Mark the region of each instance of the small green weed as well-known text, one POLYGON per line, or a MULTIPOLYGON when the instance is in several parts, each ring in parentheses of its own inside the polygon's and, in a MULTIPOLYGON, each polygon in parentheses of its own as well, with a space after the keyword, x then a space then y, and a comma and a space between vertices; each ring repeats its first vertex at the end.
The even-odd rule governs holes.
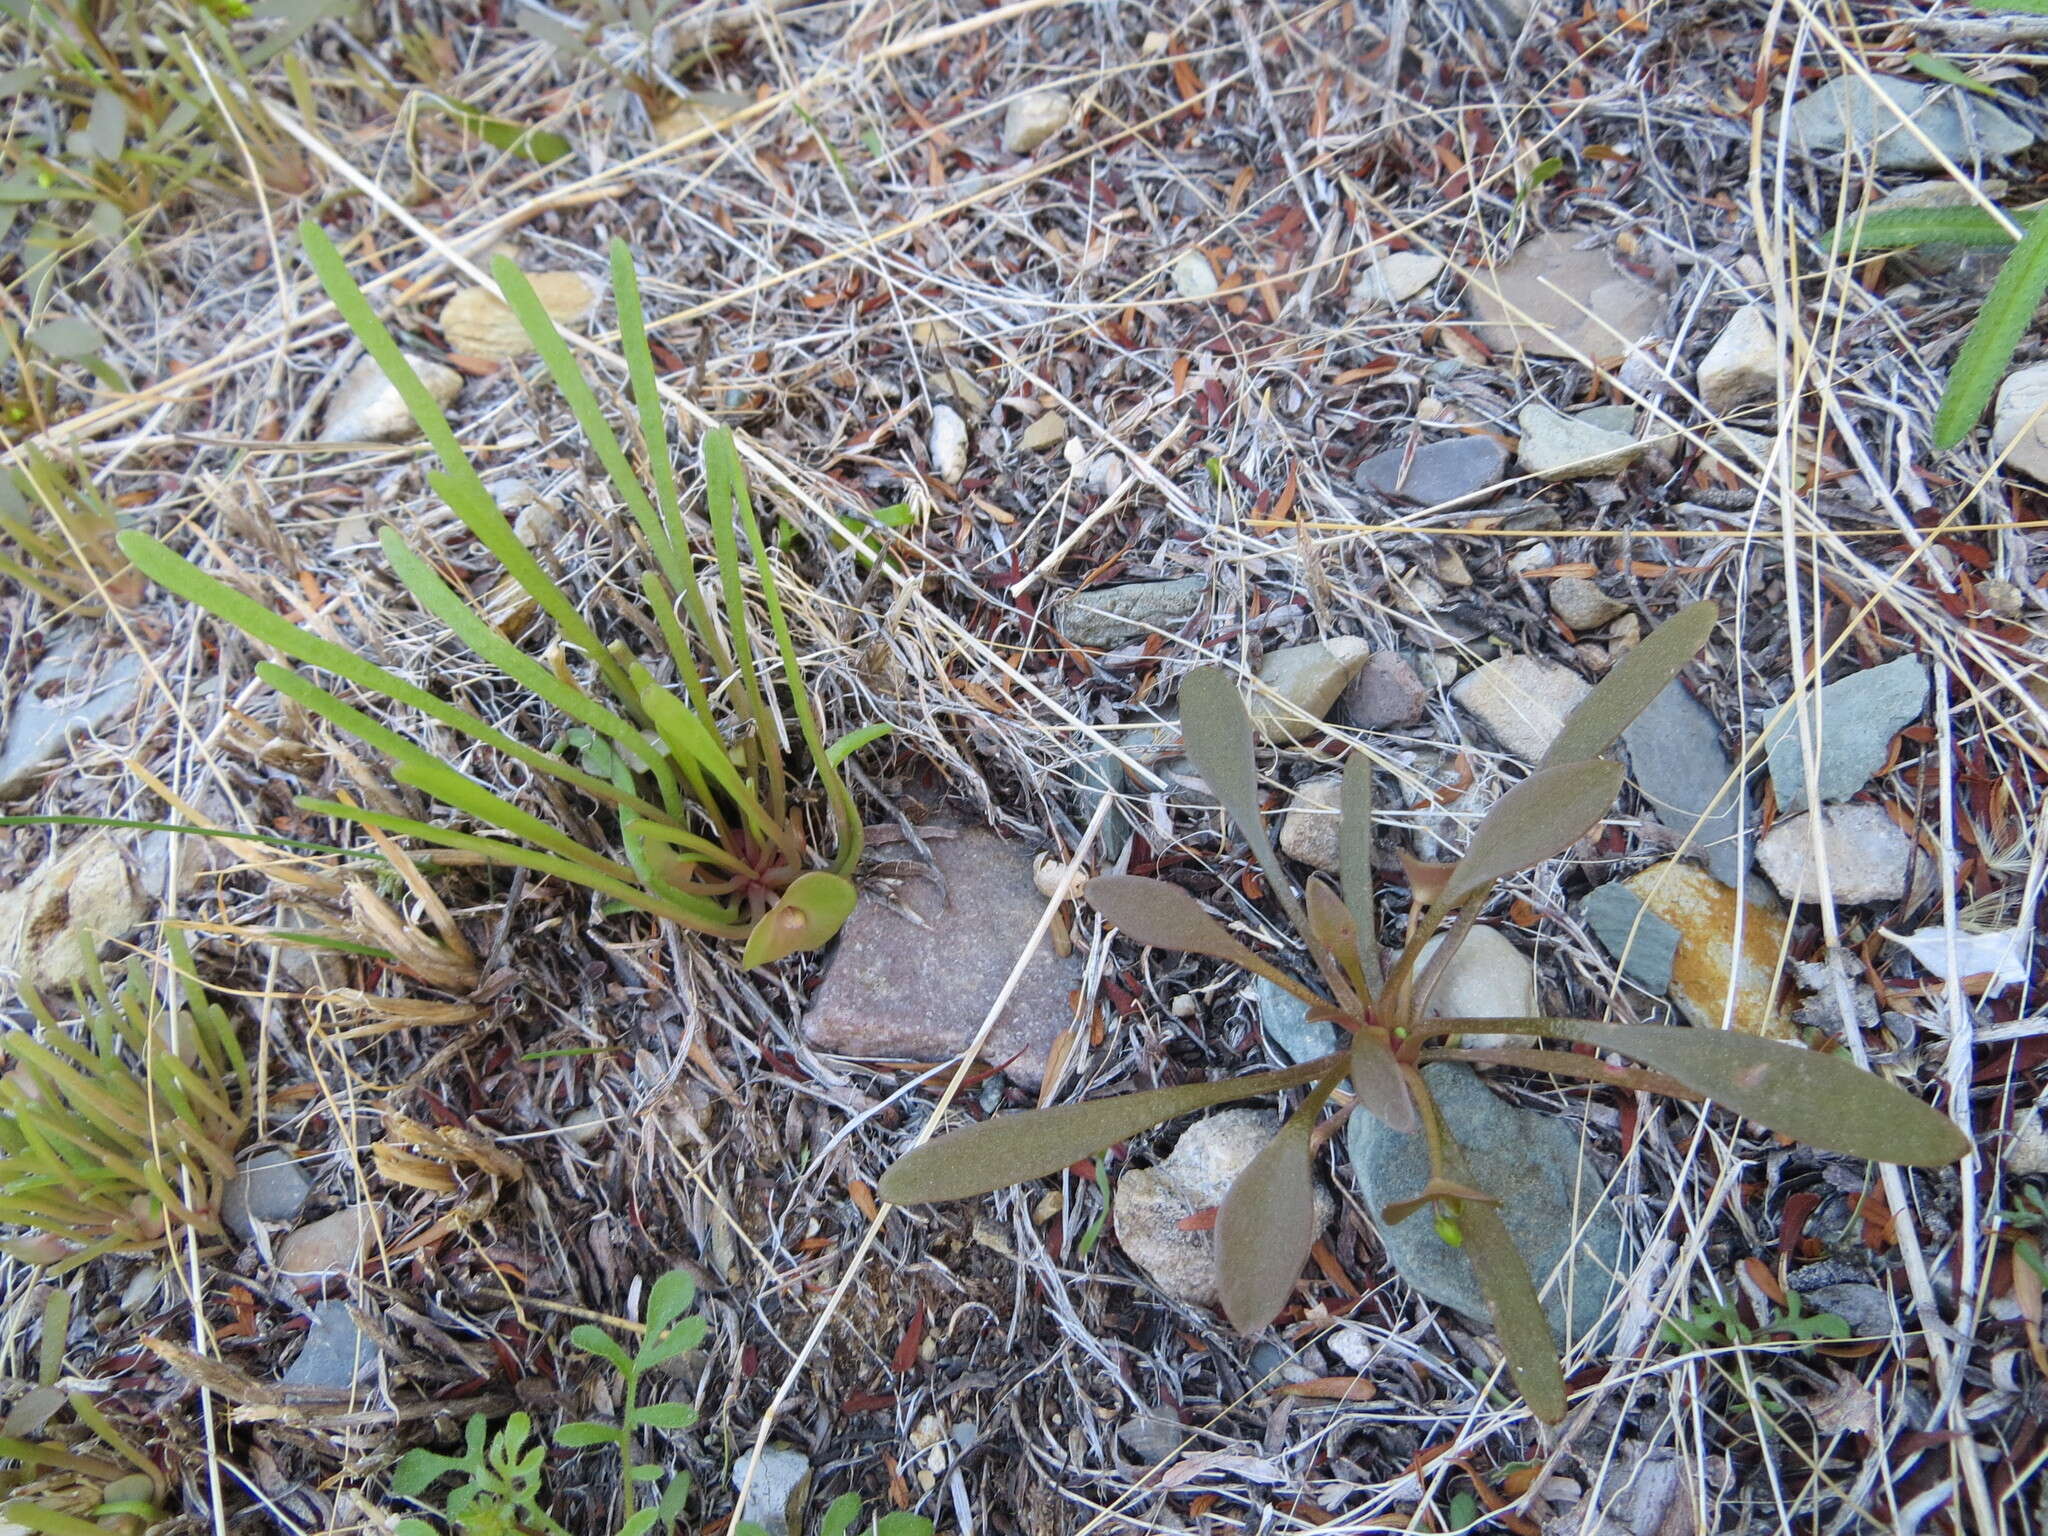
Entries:
POLYGON ((1342 890, 1316 876, 1298 900, 1263 826, 1250 716, 1229 677, 1217 668, 1191 672, 1180 689, 1185 752, 1244 839, 1309 952, 1328 995, 1315 991, 1229 934, 1184 887, 1155 879, 1104 875, 1089 882, 1087 900, 1131 941, 1227 960, 1283 989, 1352 1035, 1348 1048, 1297 1067, 994 1118, 938 1137, 895 1162, 881 1181, 881 1197, 898 1204, 965 1198, 1065 1169, 1151 1127, 1202 1108, 1311 1084, 1301 1104, 1232 1184, 1215 1226, 1222 1307, 1240 1332, 1260 1331, 1287 1305, 1313 1243, 1312 1151, 1315 1127, 1328 1098, 1348 1076, 1359 1112, 1424 1139, 1432 1174, 1417 1198, 1386 1207, 1389 1223, 1430 1207, 1440 1235, 1468 1256, 1523 1398, 1550 1423, 1564 1415, 1566 1391, 1553 1337, 1533 1281, 1490 1192, 1474 1187, 1464 1151, 1442 1122, 1420 1066, 1449 1059, 1553 1072, 1597 1083, 1715 1101, 1784 1135, 1856 1156, 1929 1166, 1954 1162, 1970 1149, 1953 1121, 1846 1059, 1741 1032, 1546 1018, 1467 1020, 1430 1018, 1429 998, 1500 880, 1561 853, 1600 821, 1623 784, 1622 766, 1602 755, 1705 644, 1717 620, 1713 603, 1700 602, 1644 638, 1576 708, 1537 769, 1493 804, 1456 865, 1411 867, 1411 930, 1400 962, 1384 967, 1373 898, 1371 777, 1366 759, 1354 753, 1344 771, 1339 838, 1342 890), (1580 1042, 1639 1062, 1646 1071, 1560 1051, 1444 1049, 1444 1038, 1469 1031, 1580 1042), (1437 933, 1447 936, 1425 964, 1419 960, 1437 933))
MULTIPOLYGON (((570 1536, 540 1505, 546 1445, 537 1439, 528 1444, 533 1427, 529 1415, 515 1411, 486 1443, 487 1424, 480 1413, 465 1423, 465 1454, 449 1457, 421 1447, 408 1451, 393 1470, 389 1487, 394 1495, 416 1501, 435 1483, 450 1475, 462 1477, 461 1484, 449 1492, 439 1513, 448 1530, 463 1536, 570 1536)), ((439 1536, 432 1524, 415 1516, 397 1521, 396 1536, 439 1536)))
POLYGON ((104 615, 101 592, 116 605, 129 606, 141 595, 141 580, 114 543, 119 524, 115 512, 84 475, 72 475, 43 455, 24 448, 17 468, 0 474, 0 575, 39 595, 56 608, 94 617, 104 615))
POLYGON ((424 715, 615 812, 620 856, 593 848, 450 766, 443 754, 391 729, 300 672, 265 662, 257 673, 280 693, 392 759, 397 780, 493 831, 490 836, 323 799, 301 799, 301 807, 557 877, 708 936, 744 942, 743 964, 761 965, 829 941, 851 911, 855 894, 847 874, 861 853, 861 822, 837 767, 843 756, 887 729, 874 725, 830 746, 824 741, 731 432, 706 432, 700 454, 723 622, 713 622, 689 539, 631 257, 622 242, 612 248, 613 286, 651 496, 559 333, 522 273, 501 259, 495 277, 634 519, 650 558, 639 585, 675 676, 673 686, 619 644, 608 644, 514 534, 444 416, 371 308, 326 234, 311 222, 301 228, 311 262, 344 318, 405 400, 443 466, 427 479, 590 669, 579 678, 560 649, 543 662, 520 650, 388 527, 381 536, 388 561, 417 601, 481 659, 554 708, 565 727, 553 751, 514 738, 459 704, 438 697, 209 576, 142 533, 122 533, 119 545, 148 577, 282 653, 424 715), (791 784, 790 737, 801 742, 822 788, 837 847, 815 856, 804 803, 791 784), (758 642, 743 573, 752 571, 770 639, 758 642), (788 731, 778 681, 796 728, 788 731))
POLYGON ((208 1236, 219 1234, 218 1190, 234 1170, 233 1154, 246 1123, 247 1067, 231 1020, 197 982, 183 938, 173 929, 166 938, 184 1006, 167 1009, 140 959, 131 960, 115 990, 95 962, 77 996, 82 1017, 74 1035, 30 992, 21 999, 40 1027, 0 1034, 0 1055, 9 1065, 0 1082, 0 1220, 44 1234, 0 1244, 8 1253, 60 1275, 102 1254, 147 1252, 159 1248, 174 1223, 208 1236))
MULTIPOLYGON (((834 1500, 827 1508, 815 1529, 814 1536, 847 1536, 859 1527, 864 1508, 859 1494, 847 1493, 834 1500)), ((897 1511, 879 1514, 866 1526, 866 1536, 932 1536, 934 1525, 930 1519, 908 1512, 897 1511)), ((732 1526, 732 1536, 769 1536, 764 1528, 755 1523, 742 1521, 732 1526)))
POLYGON ((1788 1341, 1806 1344, 1845 1340, 1853 1333, 1847 1320, 1833 1313, 1807 1311, 1804 1298, 1797 1292, 1787 1292, 1785 1312, 1769 1316, 1753 1327, 1742 1319, 1738 1302, 1709 1299, 1698 1303, 1687 1317, 1667 1319, 1660 1327, 1659 1336, 1665 1342, 1681 1349, 1709 1349, 1788 1341))

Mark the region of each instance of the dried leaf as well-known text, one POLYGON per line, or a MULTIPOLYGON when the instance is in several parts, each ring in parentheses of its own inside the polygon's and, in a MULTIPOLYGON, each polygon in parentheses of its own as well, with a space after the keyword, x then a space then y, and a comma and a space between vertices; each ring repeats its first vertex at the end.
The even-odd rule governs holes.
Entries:
POLYGON ((969 1198, 1027 1180, 1048 1176, 1164 1121, 1204 1108, 1309 1082, 1330 1070, 1330 1059, 1254 1075, 1222 1082, 1190 1084, 1049 1109, 1005 1115, 937 1138, 899 1159, 884 1174, 878 1191, 883 1201, 900 1205, 969 1198))
POLYGON ((1571 713, 1539 765, 1540 770, 1592 759, 1608 749, 1692 659, 1706 642, 1718 620, 1718 608, 1710 599, 1685 607, 1633 646, 1571 713))
POLYGON ((1618 794, 1624 774, 1620 764, 1598 758, 1542 768, 1503 795, 1486 815, 1463 858, 1455 866, 1436 905, 1436 910, 1449 911, 1506 876, 1526 869, 1565 850, 1599 822, 1618 794))
POLYGON ((1315 1239, 1309 1139, 1314 1120, 1296 1113, 1238 1175, 1219 1210, 1216 1225, 1220 1296, 1226 1316, 1241 1334, 1250 1335, 1262 1330, 1285 1307, 1315 1239))

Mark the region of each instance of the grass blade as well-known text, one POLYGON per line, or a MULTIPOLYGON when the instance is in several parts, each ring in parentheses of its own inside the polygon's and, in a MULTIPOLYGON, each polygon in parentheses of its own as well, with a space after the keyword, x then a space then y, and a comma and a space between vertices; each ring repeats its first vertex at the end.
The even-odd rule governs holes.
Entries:
POLYGON ((1935 417, 1932 442, 1939 451, 1955 447, 1977 425, 2048 287, 2048 219, 2036 219, 2004 263, 1953 366, 1935 417))

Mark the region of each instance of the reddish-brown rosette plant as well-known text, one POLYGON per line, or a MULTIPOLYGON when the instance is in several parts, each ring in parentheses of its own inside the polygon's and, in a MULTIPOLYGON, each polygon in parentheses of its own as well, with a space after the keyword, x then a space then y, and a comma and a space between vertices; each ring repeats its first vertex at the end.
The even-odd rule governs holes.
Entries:
POLYGON ((1948 1117, 1839 1054, 1729 1030, 1615 1024, 1572 1018, 1430 1018, 1430 997, 1500 881, 1563 852, 1600 822, 1621 789, 1623 768, 1602 754, 1705 644, 1717 619, 1713 603, 1686 607, 1629 653, 1573 712, 1537 769, 1492 805, 1456 864, 1411 867, 1414 910, 1402 957, 1389 967, 1379 947, 1372 894, 1370 766, 1356 753, 1347 762, 1340 805, 1340 889, 1315 875, 1298 899, 1261 822, 1251 724, 1234 684, 1216 668, 1192 672, 1180 693, 1187 754, 1248 845, 1308 950, 1326 991, 1317 993, 1231 935, 1183 888, 1154 879, 1109 875, 1089 882, 1086 899, 1130 940, 1228 960, 1296 996, 1351 1036, 1349 1048, 1292 1068, 1002 1116, 943 1135, 895 1162, 880 1184, 884 1199, 901 1204, 968 1198, 1059 1171, 1168 1120, 1211 1106, 1306 1085, 1309 1092, 1229 1191, 1216 1221, 1221 1303, 1232 1324, 1247 1334, 1267 1326, 1287 1303, 1314 1241, 1310 1135, 1331 1095, 1348 1077, 1356 1108, 1402 1133, 1424 1135, 1432 1175, 1418 1196, 1379 1213, 1390 1224, 1430 1205, 1440 1232, 1469 1256, 1520 1393, 1541 1420, 1561 1419, 1567 1396, 1555 1342, 1534 1282, 1489 1191, 1476 1187, 1463 1151, 1438 1114, 1420 1067, 1439 1060, 1508 1066, 1719 1104, 1782 1135, 1831 1152, 1914 1166, 1946 1166, 1968 1153, 1969 1141, 1948 1117), (1464 1032, 1528 1037, 1527 1048, 1453 1049, 1464 1032), (1542 1038, 1583 1043, 1637 1064, 1532 1048, 1542 1038))

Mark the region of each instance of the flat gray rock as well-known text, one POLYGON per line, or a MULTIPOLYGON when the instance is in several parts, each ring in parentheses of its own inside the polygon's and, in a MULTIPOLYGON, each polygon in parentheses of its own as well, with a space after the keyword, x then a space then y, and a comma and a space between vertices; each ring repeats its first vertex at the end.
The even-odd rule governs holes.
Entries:
POLYGON ((1336 1026, 1328 1020, 1307 1020, 1308 1005, 1264 977, 1255 977, 1253 986, 1257 1015, 1263 1035, 1288 1059, 1298 1064, 1317 1059, 1336 1050, 1336 1026))
MULTIPOLYGON (((1904 657, 1887 664, 1853 673, 1819 689, 1812 708, 1813 733, 1818 739, 1817 785, 1821 803, 1843 802, 1859 792, 1886 762, 1894 735, 1919 719, 1927 701, 1931 681, 1926 666, 1916 658, 1904 657)), ((1797 720, 1789 715, 1765 736, 1769 770, 1781 811, 1792 812, 1806 808, 1805 757, 1797 720)))
POLYGON ((1474 314, 1474 331, 1488 348, 1507 357, 1519 350, 1532 355, 1605 363, 1619 360, 1659 330, 1665 305, 1664 297, 1654 286, 1621 268, 1585 231, 1558 231, 1531 238, 1497 267, 1473 274, 1466 292, 1474 314))
POLYGON ((11 700, 4 736, 0 736, 0 797, 16 793, 56 761, 72 731, 99 732, 133 708, 140 693, 141 659, 119 641, 118 632, 74 624, 63 632, 31 672, 22 689, 11 700))
POLYGON ((1905 895, 1913 845, 1912 840, 1880 804, 1859 803, 1820 809, 1780 818, 1758 844, 1757 863, 1788 902, 1819 902, 1824 893, 1839 905, 1897 901, 1905 895), (1824 888, 1815 853, 1816 832, 1826 856, 1826 879, 1824 888))
POLYGON ((1592 414, 1566 415, 1541 402, 1530 401, 1516 418, 1522 435, 1518 455, 1519 466, 1545 482, 1602 477, 1620 473, 1644 453, 1646 445, 1633 435, 1631 413, 1629 429, 1621 430, 1610 424, 1611 418, 1587 418, 1592 414))
POLYGON ((230 1231, 245 1240, 253 1239, 257 1224, 287 1224, 296 1220, 305 1205, 312 1185, 296 1159, 286 1152, 275 1148, 262 1150, 245 1160, 223 1191, 221 1218, 230 1231))
POLYGON ((1157 631, 1173 632, 1201 608, 1204 596, 1213 584, 1207 576, 1195 576, 1168 581, 1130 583, 1079 593, 1063 601, 1058 608, 1056 623, 1062 636, 1077 645, 1105 648, 1141 639, 1157 631))
POLYGON ((1622 734, 1633 780, 1655 818, 1674 832, 1694 834, 1691 850, 1725 886, 1736 886, 1748 863, 1749 851, 1741 833, 1744 825, 1756 825, 1745 784, 1721 794, 1733 770, 1713 715, 1674 679, 1622 734))
POLYGON ((1641 899, 1624 885, 1615 881, 1592 890, 1581 903, 1581 913, 1601 945, 1616 959, 1625 978, 1653 996, 1664 996, 1668 991, 1681 935, 1679 929, 1647 909, 1641 899))
MULTIPOLYGON (((1625 1229, 1585 1158, 1576 1129, 1564 1119, 1511 1106, 1493 1094, 1468 1066, 1439 1062, 1421 1069, 1447 1128, 1464 1149, 1474 1186, 1502 1199, 1500 1214, 1518 1251, 1529 1265, 1559 1344, 1591 1338, 1624 1267, 1625 1229)), ((1367 1210, 1399 1275, 1423 1297, 1482 1321, 1489 1314, 1466 1253, 1439 1238, 1427 1207, 1390 1226, 1380 1216, 1385 1205, 1419 1195, 1429 1175, 1424 1137, 1394 1133, 1373 1115, 1353 1112, 1346 1131, 1351 1165, 1367 1210)))
MULTIPOLYGON (((839 939, 803 1024, 804 1041, 818 1051, 855 1058, 933 1063, 948 1061, 968 1047, 1033 931, 1046 902, 1034 885, 1030 852, 983 829, 968 829, 955 837, 931 836, 927 843, 946 882, 950 905, 912 863, 895 897, 925 921, 921 928, 864 890, 839 939)), ((1033 956, 983 1049, 983 1059, 1028 1088, 1042 1083, 1054 1040, 1073 1020, 1072 990, 1081 985, 1080 957, 1059 957, 1045 941, 1033 956)))
POLYGON ((2004 157, 2019 153, 2034 142, 2034 134, 1988 101, 1953 87, 1930 87, 1896 76, 1875 76, 1872 84, 1855 75, 1842 75, 1800 98, 1780 119, 1780 131, 1795 148, 1807 154, 1836 153, 1850 148, 1859 155, 1873 154, 1880 169, 1940 169, 1943 155, 1966 169, 1977 156, 2004 157), (1910 118, 1919 135, 1908 130, 1901 118, 1910 118), (1923 144, 1921 134, 1935 149, 1923 144))
POLYGON ((346 1302, 329 1299, 314 1306, 311 1327, 301 1350, 280 1379, 284 1386, 342 1392, 370 1379, 375 1373, 379 1350, 362 1332, 346 1302))
POLYGON ((1411 458, 1405 445, 1372 455, 1359 465, 1353 477, 1358 486, 1398 501, 1430 507, 1461 501, 1499 484, 1507 467, 1508 451, 1497 439, 1483 434, 1454 437, 1417 446, 1411 458))

